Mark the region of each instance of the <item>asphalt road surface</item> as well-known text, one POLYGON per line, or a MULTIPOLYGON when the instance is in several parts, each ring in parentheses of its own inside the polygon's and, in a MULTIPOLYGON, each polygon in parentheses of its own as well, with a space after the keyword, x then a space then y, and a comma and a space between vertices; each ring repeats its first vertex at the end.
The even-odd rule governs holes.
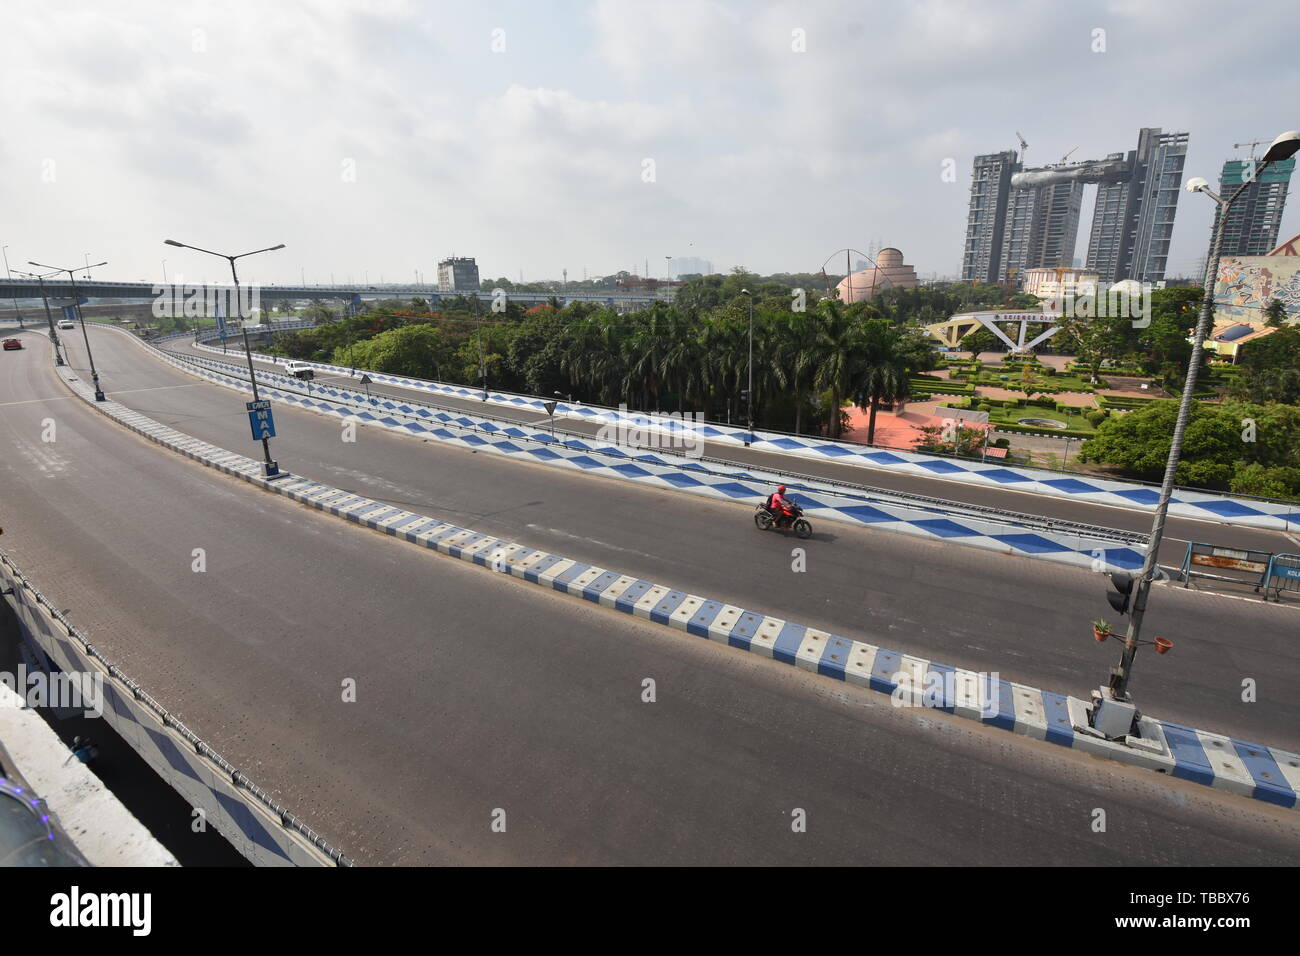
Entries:
MULTIPOLYGON (((702 452, 705 456, 772 471, 799 474, 1017 512, 1038 515, 1147 534, 1151 527, 1153 513, 1139 509, 1071 500, 1038 493, 975 485, 950 479, 903 474, 864 465, 781 454, 723 443, 705 442, 702 452)), ((1160 562, 1175 569, 1181 564, 1189 540, 1227 547, 1275 552, 1300 550, 1300 527, 1288 534, 1264 529, 1225 525, 1216 521, 1169 516, 1160 562)), ((456 399, 385 383, 372 383, 370 393, 408 401, 413 399, 473 414, 512 418, 546 428, 550 418, 540 413, 484 403, 475 399, 456 399)), ((244 367, 244 354, 233 347, 226 358, 195 347, 188 338, 164 342, 164 348, 181 353, 230 361, 244 367)), ((594 437, 600 425, 563 416, 557 419, 558 428, 594 437)), ((359 388, 356 377, 318 375, 315 382, 359 388)), ((284 374, 275 364, 255 360, 255 367, 284 374)))
MULTIPOLYGON (((752 527, 752 504, 721 502, 472 452, 361 427, 355 443, 344 443, 339 421, 281 406, 273 449, 284 468, 349 490, 546 550, 950 665, 999 673, 1003 678, 1081 697, 1104 682, 1119 655, 1119 643, 1096 644, 1089 623, 1100 615, 1121 622, 1104 601, 1109 582, 1100 575, 1027 557, 1000 555, 953 543, 822 522, 809 543, 752 527), (795 546, 806 549, 806 572, 793 572, 795 546)), ((1142 708, 1156 716, 1277 746, 1300 749, 1300 655, 1294 637, 1300 627, 1300 607, 1159 585, 1151 596, 1144 633, 1176 641, 1170 654, 1139 653, 1131 687, 1142 708), (1255 681, 1257 701, 1242 702, 1244 680, 1255 681)), ((91 330, 102 380, 114 398, 164 423, 215 444, 255 455, 240 394, 171 368, 120 333, 91 330)), ((77 342, 72 343, 73 362, 83 364, 77 342)))
MULTIPOLYGON (((892 709, 886 698, 527 585, 326 517, 175 456, 114 425, 69 395, 48 370, 48 346, 30 336, 30 348, 0 363, 0 512, 10 555, 107 653, 227 757, 361 863, 1201 864, 1295 864, 1300 858, 1300 817, 1287 811, 925 711, 892 709), (348 676, 357 680, 358 700, 343 704, 339 686, 348 676), (207 572, 193 572, 193 548, 205 548, 207 572), (492 832, 497 810, 505 811, 506 833, 492 832), (645 679, 655 680, 655 702, 643 701, 645 679), (1093 828, 1097 808, 1106 810, 1106 832, 1093 828), (49 419, 56 425, 56 441, 40 441, 49 419)), ((144 393, 123 390, 127 364, 101 332, 104 384, 117 397, 143 396, 158 405, 210 387, 179 381, 144 393)), ((182 431, 223 418, 246 422, 235 393, 213 388, 200 414, 170 413, 182 431), (208 407, 218 395, 234 406, 230 414, 208 407)), ((397 439, 365 432, 366 460, 380 473, 387 455, 405 455, 397 439)), ((425 446, 422 464, 488 459, 425 446)), ((286 419, 286 435, 316 416, 304 413, 286 419)), ((750 553, 779 538, 746 538, 750 553)), ((533 496, 558 501, 557 491, 541 486, 533 496)))

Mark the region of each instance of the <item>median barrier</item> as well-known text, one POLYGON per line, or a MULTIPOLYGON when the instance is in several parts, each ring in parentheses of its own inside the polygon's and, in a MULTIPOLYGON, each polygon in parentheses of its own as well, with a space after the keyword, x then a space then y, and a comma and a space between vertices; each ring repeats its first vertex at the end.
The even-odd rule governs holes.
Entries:
POLYGON ((251 863, 266 866, 348 866, 346 857, 269 796, 223 758, 110 661, 27 579, 6 554, 0 551, 0 590, 14 611, 24 637, 66 673, 88 673, 103 676, 103 717, 118 735, 129 744, 161 778, 169 784, 251 863))
MULTIPOLYGON (((977 485, 1152 512, 1159 497, 1158 486, 1086 475, 1071 475, 1028 467, 959 461, 913 451, 889 450, 852 442, 745 428, 706 421, 688 421, 678 417, 557 401, 554 415, 599 424, 623 424, 657 431, 666 436, 689 434, 714 443, 748 446, 758 450, 977 485)), ((1171 515, 1278 530, 1293 530, 1300 525, 1300 504, 1177 488, 1168 510, 1171 515)), ((462 400, 481 400, 483 389, 366 371, 372 381, 462 400)), ((547 399, 488 389, 485 404, 510 407, 544 416, 547 399)), ((307 362, 316 370, 348 378, 350 369, 323 363, 307 362)), ((283 357, 256 355, 265 362, 283 361, 283 357)), ((200 347, 212 352, 221 352, 201 343, 207 339, 201 336, 200 347)), ((293 323, 280 328, 290 332, 293 323)))
POLYGON ((858 641, 613 570, 587 564, 360 496, 307 478, 290 475, 277 481, 264 478, 259 462, 187 436, 114 402, 95 403, 87 387, 65 372, 67 382, 84 402, 137 432, 192 459, 294 501, 441 554, 689 634, 890 696, 895 705, 936 709, 989 726, 1164 773, 1287 808, 1296 808, 1300 779, 1300 755, 1142 716, 1143 748, 1101 739, 1076 729, 1084 701, 858 641))

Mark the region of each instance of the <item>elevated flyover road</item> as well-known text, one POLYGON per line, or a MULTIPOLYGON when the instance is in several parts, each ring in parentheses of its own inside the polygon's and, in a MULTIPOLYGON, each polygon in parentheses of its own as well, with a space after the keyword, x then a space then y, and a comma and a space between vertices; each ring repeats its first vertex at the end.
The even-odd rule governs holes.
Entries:
MULTIPOLYGON (((1118 657, 1117 645, 1097 645, 1089 621, 1112 614, 1105 600, 1107 579, 1083 570, 969 549, 957 544, 823 523, 809 542, 753 528, 751 506, 703 499, 488 456, 360 427, 350 443, 337 420, 279 405, 273 451, 286 469, 369 497, 600 566, 608 567, 875 644, 1035 686, 1082 696, 1103 682, 1118 657)), ((1176 641, 1172 654, 1140 654, 1132 683, 1143 709, 1166 719, 1295 750, 1300 744, 1300 705, 1292 691, 1300 682, 1300 654, 1294 641, 1300 609, 1163 586, 1153 591, 1146 632, 1176 641), (1243 680, 1256 685, 1255 702, 1243 702, 1243 680)), ((254 452, 240 393, 204 382, 160 362, 121 332, 91 330, 97 363, 112 398, 186 434, 244 453, 254 452)), ((83 368, 84 354, 73 345, 70 362, 83 368)))
MULTIPOLYGON (((1152 523, 1150 510, 1042 494, 1003 486, 972 484, 943 477, 911 474, 819 457, 796 456, 732 443, 703 440, 700 445, 703 456, 749 467, 803 475, 909 494, 945 498, 977 506, 1147 534, 1152 523)), ((1238 549, 1277 552, 1300 549, 1300 527, 1293 527, 1290 533, 1174 514, 1168 518, 1162 563, 1177 568, 1190 541, 1207 542, 1238 549)), ((501 406, 476 399, 436 393, 387 382, 374 382, 367 387, 371 394, 402 401, 419 401, 475 415, 490 415, 544 427, 551 421, 547 415, 527 406, 501 406)), ((603 426, 576 415, 557 416, 557 425, 567 433, 595 437, 603 426)), ((163 341, 162 348, 209 359, 222 358, 222 354, 194 344, 188 337, 163 341)), ((357 389, 358 376, 318 372, 315 382, 357 389)), ((243 354, 233 339, 226 360, 243 362, 243 354)), ((255 356, 255 366, 267 371, 284 369, 255 356)), ((1063 477, 1049 472, 1042 472, 1044 479, 1063 477)))
MULTIPOLYGON (((52 378, 47 348, 36 336, 21 361, 0 366, 0 493, 9 555, 112 657, 195 730, 359 863, 628 863, 1284 865, 1300 860, 1300 825, 1294 812, 927 712, 892 708, 882 697, 452 561, 294 505, 160 449, 98 415, 52 378), (1092 830, 1096 807, 1107 808, 1107 833, 1092 830), (356 680, 356 702, 341 700, 346 679, 356 680), (47 418, 56 422, 56 441, 41 442, 47 418), (206 571, 194 572, 194 548, 204 548, 206 571)), ((109 388, 122 398, 187 394, 200 389, 131 382, 102 335, 109 388)))

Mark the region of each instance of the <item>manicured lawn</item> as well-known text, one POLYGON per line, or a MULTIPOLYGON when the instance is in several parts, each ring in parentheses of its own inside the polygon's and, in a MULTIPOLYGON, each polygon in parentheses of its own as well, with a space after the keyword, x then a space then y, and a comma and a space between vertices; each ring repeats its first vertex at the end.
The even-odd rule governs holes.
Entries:
MULTIPOLYGON (((1014 365, 982 365, 980 373, 969 373, 964 369, 952 368, 951 374, 964 376, 966 381, 980 384, 1004 387, 1021 380, 1022 366, 1014 365)), ((1087 386, 1091 384, 1086 376, 1058 373, 1054 375, 1045 375, 1039 368, 1035 367, 1033 374, 1041 387, 1052 391, 1069 390, 1082 391, 1087 386)), ((1103 378, 1099 376, 1099 385, 1093 387, 1105 387, 1103 378)))
POLYGON ((990 412, 990 420, 995 423, 1018 423, 1019 419, 1026 418, 1044 419, 1062 422, 1068 428, 1092 431, 1093 427, 1082 414, 1066 414, 1055 410, 1032 406, 1027 407, 1009 408, 994 407, 990 412))

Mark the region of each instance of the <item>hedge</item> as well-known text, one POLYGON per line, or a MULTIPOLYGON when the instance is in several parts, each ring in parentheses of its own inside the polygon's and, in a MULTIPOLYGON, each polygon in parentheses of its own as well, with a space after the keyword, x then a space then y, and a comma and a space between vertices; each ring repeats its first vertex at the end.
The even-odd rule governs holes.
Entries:
POLYGON ((1096 437, 1096 432, 1092 430, 1067 429, 1049 429, 1039 426, 1031 426, 1007 423, 993 422, 994 430, 1017 433, 1042 435, 1050 437, 1067 437, 1089 439, 1096 437))

